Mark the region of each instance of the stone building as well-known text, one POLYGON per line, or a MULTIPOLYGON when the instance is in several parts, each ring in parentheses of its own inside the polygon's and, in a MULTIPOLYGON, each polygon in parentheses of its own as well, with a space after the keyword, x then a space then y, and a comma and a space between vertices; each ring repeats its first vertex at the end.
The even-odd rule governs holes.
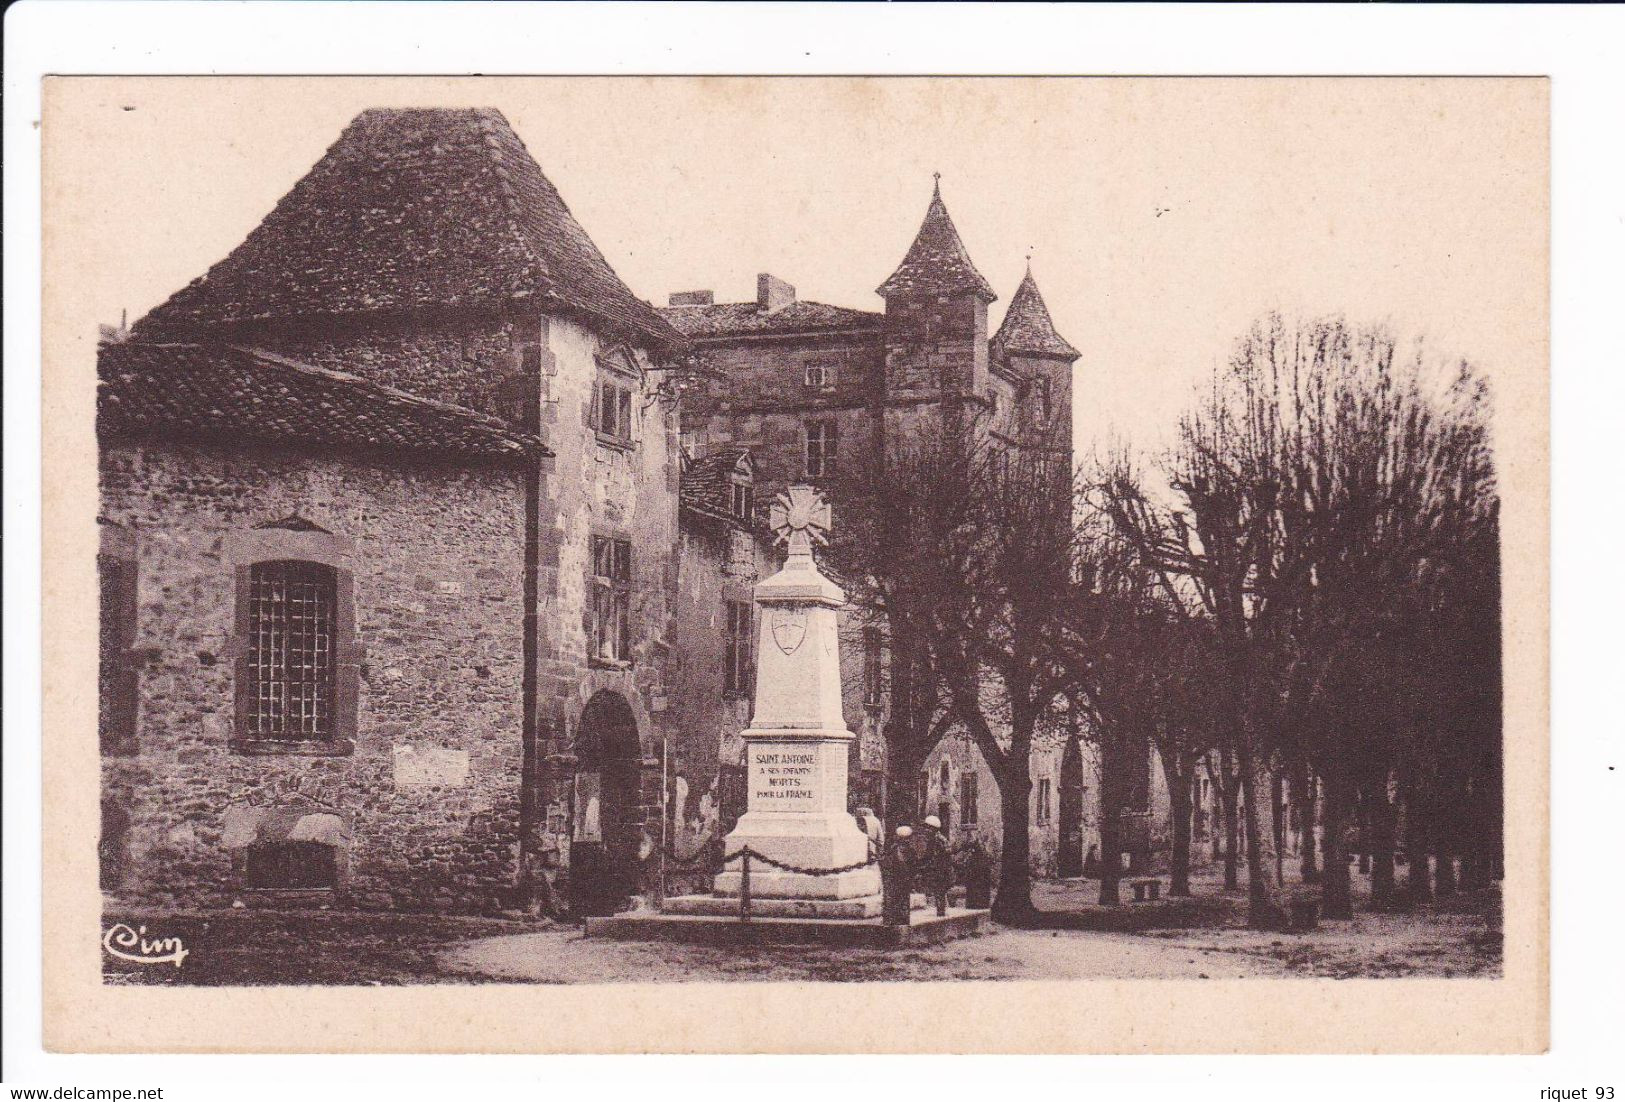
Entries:
POLYGON ((102 352, 98 402, 101 508, 102 879, 104 888, 153 898, 222 903, 246 891, 345 892, 359 905, 434 908, 499 906, 513 894, 518 874, 522 666, 516 631, 522 622, 526 481, 551 458, 540 438, 497 420, 350 375, 223 345, 129 343, 102 352))
MULTIPOLYGON (((438 482, 414 473, 369 506, 376 479, 347 480, 176 450, 160 468, 129 468, 107 438, 103 453, 104 516, 129 529, 142 614, 174 592, 220 595, 217 558, 150 558, 147 551, 191 539, 175 488, 218 478, 217 495, 252 504, 231 514, 247 531, 289 515, 323 528, 354 557, 344 563, 290 556, 348 572, 357 609, 379 610, 323 644, 370 657, 333 666, 338 685, 357 699, 355 735, 333 740, 330 754, 244 736, 241 669, 177 651, 183 638, 154 630, 144 637, 165 656, 135 674, 139 755, 188 753, 219 781, 194 792, 173 771, 133 766, 145 789, 110 815, 128 818, 131 838, 167 829, 142 809, 184 804, 204 825, 181 837, 199 865, 226 868, 219 850, 236 797, 224 778, 253 775, 250 818, 281 822, 298 810, 276 794, 297 779, 324 778, 337 824, 322 827, 352 848, 339 863, 356 876, 376 858, 355 820, 361 807, 391 808, 428 764, 468 750, 471 768, 428 769, 441 812, 420 820, 398 814, 398 833, 419 840, 402 859, 439 869, 456 906, 484 906, 494 874, 461 854, 462 839, 494 833, 510 890, 574 867, 600 907, 630 890, 659 825, 678 538, 677 420, 670 378, 684 339, 620 281, 501 114, 493 110, 369 110, 360 116, 234 252, 135 324, 127 343, 102 351, 103 383, 127 355, 140 356, 154 379, 185 369, 200 379, 216 364, 253 379, 267 371, 371 386, 521 439, 548 459, 508 479, 513 502, 466 508, 438 482), (418 542, 458 548, 476 574, 466 577, 417 550, 418 542), (502 801, 473 795, 488 771, 501 770, 502 801), (503 719, 465 708, 463 677, 503 719), (415 668, 423 674, 405 694, 390 687, 415 668), (456 672, 447 685, 427 676, 435 667, 456 672)), ((316 433, 363 412, 317 400, 298 415, 316 433)), ((235 417, 279 418, 286 393, 269 383, 235 417)), ((227 412, 191 409, 185 390, 172 391, 162 409, 177 419, 227 412)), ((190 447, 194 430, 154 414, 153 432, 190 447)), ((141 888, 165 875, 132 853, 141 888)), ((308 445, 303 436, 277 437, 290 450, 308 445)))
MULTIPOLYGON (((837 505, 865 492, 879 455, 934 425, 947 410, 974 414, 994 439, 1010 447, 1041 449, 1071 462, 1073 366, 1081 354, 1056 331, 1029 265, 992 337, 987 312, 996 294, 970 258, 937 186, 915 238, 896 270, 877 288, 884 309, 872 312, 800 299, 788 281, 760 273, 755 301, 718 304, 709 290, 672 294, 664 314, 687 337, 704 367, 705 387, 685 397, 682 415, 683 447, 701 465, 716 456, 749 453, 759 491, 773 492, 800 480, 825 488, 837 505)), ((1031 824, 1035 872, 1079 875, 1087 848, 1098 836, 1098 762, 1089 745, 1054 734, 1034 752, 1031 824)), ((1000 845, 999 803, 991 772, 966 735, 954 731, 932 752, 920 777, 918 812, 943 817, 956 843, 975 836, 996 853, 1000 845)), ((884 763, 883 627, 862 627, 873 618, 850 615, 842 636, 849 712, 853 698, 875 701, 848 722, 869 748, 862 767, 877 787, 884 763)), ((877 788, 862 797, 878 808, 883 802, 877 788)), ((1137 804, 1151 808, 1149 779, 1137 804)))
MULTIPOLYGON (((836 500, 860 491, 866 461, 943 409, 971 409, 1009 445, 1069 450, 1073 348, 1057 335, 1029 270, 992 338, 986 313, 993 298, 935 192, 914 245, 881 290, 879 313, 801 301, 786 282, 761 275, 756 302, 719 305, 694 292, 657 311, 626 288, 499 111, 391 108, 363 112, 235 250, 98 351, 102 618, 103 876, 107 890, 144 899, 250 903, 315 893, 365 908, 492 910, 567 893, 577 910, 608 910, 714 847, 744 807, 743 741, 755 668, 752 586, 780 563, 762 519, 767 501, 794 481, 824 486, 836 500)), ((884 806, 884 628, 855 612, 841 623, 853 805, 884 806)), ((947 765, 951 820, 997 824, 992 778, 950 738, 926 771, 947 765)), ((1037 765, 1057 803, 1034 824, 1039 867, 1067 867, 1054 825, 1091 766, 1057 749, 1037 765)))

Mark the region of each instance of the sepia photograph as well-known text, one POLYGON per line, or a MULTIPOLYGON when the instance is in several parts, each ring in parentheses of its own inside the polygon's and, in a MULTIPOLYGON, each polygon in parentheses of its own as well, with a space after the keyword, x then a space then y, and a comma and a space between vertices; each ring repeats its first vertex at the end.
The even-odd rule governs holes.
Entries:
MULTIPOLYGON (((892 999, 950 989, 967 999, 1033 982, 1209 983, 1246 1002, 1338 989, 1400 1014, 1426 980, 1538 1016, 1544 948, 1544 654, 1545 605, 1508 598, 1508 570, 1544 570, 1544 417, 1547 344, 1547 82, 1533 78, 57 78, 45 91, 46 170, 77 248, 46 263, 90 327, 53 348, 95 491, 71 500, 94 574, 96 740, 74 730, 85 892, 97 911, 100 988, 269 989, 290 1021, 341 988, 621 988, 788 985, 892 999)), ((1236 1022, 1242 1049, 1274 1042, 1236 1022)))
MULTIPOLYGON (((1493 976, 1500 970, 1502 849, 1501 605, 1492 371, 1531 352, 1473 328, 1497 303, 1435 298, 1454 273, 1436 269, 1422 309, 1366 292, 1332 297, 1432 203, 1483 202, 1478 240, 1434 239, 1457 269, 1532 241, 1537 189, 1386 194, 1319 217, 1353 223, 1292 263, 1340 265, 1174 365, 1133 344, 1146 283, 1163 285, 1152 312, 1190 312, 1227 274, 1144 269, 1211 224, 1226 183, 1141 151, 1133 196, 1109 159, 1090 167, 1025 135, 1023 158, 968 168, 989 135, 965 120, 944 144, 911 148, 929 174, 815 143, 830 163, 868 175, 859 234, 823 222, 835 182, 747 153, 728 195, 641 178, 641 205, 700 211, 753 245, 682 254, 688 225, 641 243, 649 267, 756 293, 628 285, 597 241, 627 242, 608 212, 585 224, 531 147, 571 162, 572 126, 547 124, 543 95, 502 106, 365 107, 326 134, 313 116, 297 144, 330 143, 310 166, 257 149, 255 132, 178 132, 163 161, 222 143, 290 185, 226 253, 171 290, 134 267, 98 339, 101 889, 106 893, 108 982, 218 983, 962 979, 1044 976, 1493 976), (1134 203, 1118 235, 1088 232, 1103 207, 1134 203), (1083 209, 1052 226, 1034 191, 1083 209), (148 964, 183 939, 189 956, 162 970, 148 964)), ((1107 111, 1257 105, 1281 128, 1347 100, 1339 84, 1174 84, 1009 90, 1107 111)), ((214 187, 205 175, 148 172, 168 203, 146 212, 147 234, 177 234, 214 187)), ((684 84, 646 99, 729 115, 781 108, 789 90, 765 84, 726 98, 684 84)), ((1373 90, 1390 103, 1463 108, 1442 126, 1467 145, 1476 81, 1373 90)), ((139 91, 94 121, 109 130, 167 126, 139 91)), ((1360 128, 1411 121, 1368 109, 1315 151, 1335 163, 1360 128)), ((1247 171, 1287 178, 1300 152, 1287 146, 1247 171)), ((1217 329, 1242 296, 1178 326, 1217 329)), ((680 180, 687 166, 676 144, 649 154, 680 180)))

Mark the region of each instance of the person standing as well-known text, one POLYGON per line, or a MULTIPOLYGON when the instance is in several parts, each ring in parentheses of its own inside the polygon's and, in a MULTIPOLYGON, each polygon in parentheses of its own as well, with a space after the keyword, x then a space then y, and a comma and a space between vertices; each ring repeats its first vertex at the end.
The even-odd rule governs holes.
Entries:
POLYGON ((912 829, 905 825, 897 828, 893 843, 880 860, 883 895, 883 923, 887 925, 910 925, 911 882, 913 877, 912 829))
POLYGON ((940 819, 935 815, 926 817, 923 821, 925 828, 922 850, 922 884, 935 903, 938 916, 945 916, 947 912, 947 896, 953 882, 953 866, 949 843, 943 832, 940 819))

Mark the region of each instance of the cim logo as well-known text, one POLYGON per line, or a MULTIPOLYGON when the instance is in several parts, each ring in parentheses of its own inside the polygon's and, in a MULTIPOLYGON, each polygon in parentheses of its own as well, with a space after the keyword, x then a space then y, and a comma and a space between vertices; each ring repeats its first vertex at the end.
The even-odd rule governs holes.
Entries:
POLYGON ((109 928, 103 937, 103 947, 112 956, 130 962, 146 964, 171 962, 178 968, 189 954, 179 937, 162 937, 147 939, 147 928, 143 925, 135 929, 121 922, 109 928))

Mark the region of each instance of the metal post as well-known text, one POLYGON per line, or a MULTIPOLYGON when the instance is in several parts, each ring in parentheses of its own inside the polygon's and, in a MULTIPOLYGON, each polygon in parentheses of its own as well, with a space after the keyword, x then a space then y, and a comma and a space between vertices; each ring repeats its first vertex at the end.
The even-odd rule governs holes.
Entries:
POLYGON ((751 868, 751 852, 747 847, 741 855, 740 918, 741 922, 749 922, 751 918, 751 886, 750 882, 751 868))

